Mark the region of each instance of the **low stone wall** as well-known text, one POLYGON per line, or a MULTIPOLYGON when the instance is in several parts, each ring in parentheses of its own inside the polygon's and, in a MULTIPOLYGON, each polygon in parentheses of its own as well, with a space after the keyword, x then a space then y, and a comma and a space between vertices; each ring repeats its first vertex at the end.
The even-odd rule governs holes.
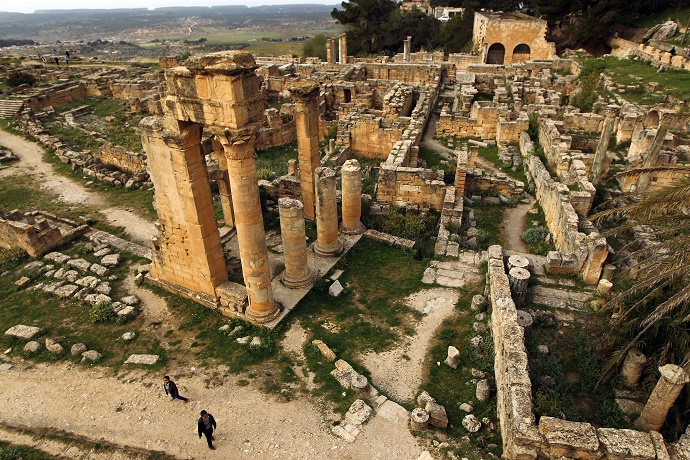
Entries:
POLYGON ((523 131, 520 142, 520 148, 524 159, 525 171, 532 181, 537 199, 544 210, 547 226, 552 235, 558 252, 552 251, 547 258, 547 270, 556 273, 578 273, 587 284, 594 284, 598 282, 603 266, 608 255, 608 246, 606 240, 592 228, 588 235, 579 230, 580 220, 570 200, 570 191, 566 185, 553 180, 539 157, 534 155, 534 146, 527 133, 523 131))
MULTIPOLYGON (((442 64, 427 65, 423 66, 404 64, 387 64, 365 63, 364 68, 365 74, 364 78, 367 80, 379 79, 388 80, 394 80, 406 83, 425 85, 438 85, 444 73, 442 64)), ((448 66, 453 68, 454 75, 454 66, 448 66)))
POLYGON ((146 172, 146 154, 143 152, 131 152, 112 144, 104 144, 95 154, 96 158, 103 164, 114 166, 120 170, 135 175, 146 172))
POLYGON ((366 236, 377 241, 383 242, 388 244, 406 249, 412 249, 415 244, 415 241, 392 235, 375 230, 371 229, 367 229, 364 234, 366 236))
POLYGON ((399 167, 385 163, 381 165, 376 194, 376 198, 378 202, 405 207, 412 205, 417 205, 422 209, 434 209, 440 211, 443 207, 447 186, 443 180, 443 171, 436 171, 420 168, 399 167))
POLYGON ((37 257, 56 247, 66 243, 86 231, 87 225, 80 226, 74 223, 74 229, 64 232, 56 225, 48 220, 45 215, 38 212, 24 214, 15 210, 8 213, 0 213, 0 247, 6 248, 19 247, 32 257, 37 257))
POLYGON ((490 174, 481 169, 467 169, 465 188, 468 194, 474 192, 480 195, 484 195, 488 193, 493 194, 498 193, 509 199, 520 200, 524 198, 524 191, 525 183, 511 179, 504 173, 490 174))
POLYGON ((445 111, 441 112, 436 129, 437 135, 445 135, 460 138, 471 137, 469 138, 496 139, 500 117, 505 117, 508 113, 508 106, 504 104, 499 105, 488 101, 475 101, 472 106, 469 114, 457 113, 452 113, 445 111))
POLYGON ((49 106, 59 105, 81 100, 86 97, 86 91, 84 85, 79 82, 69 82, 64 84, 55 85, 36 94, 30 97, 25 100, 25 106, 35 110, 39 110, 49 106))
POLYGON ((667 446, 661 434, 653 431, 648 433, 628 429, 596 428, 588 423, 575 422, 544 416, 537 423, 533 408, 532 387, 528 371, 529 360, 524 341, 524 329, 517 323, 517 309, 511 295, 509 282, 505 271, 503 251, 500 246, 491 246, 488 250, 488 288, 492 310, 490 323, 494 344, 497 408, 503 444, 503 457, 509 460, 563 459, 604 460, 687 460, 687 449, 688 441, 685 436, 676 443, 667 446))
POLYGON ((660 49, 650 45, 641 44, 637 44, 621 38, 609 38, 608 43, 612 48, 611 55, 619 57, 627 57, 633 55, 639 56, 640 58, 650 60, 657 64, 662 64, 681 69, 690 70, 690 59, 678 52, 674 56, 668 51, 660 49))
POLYGON ((280 111, 273 108, 265 110, 265 118, 263 126, 258 132, 255 144, 255 149, 260 150, 287 144, 295 140, 297 135, 296 128, 294 108, 294 104, 284 104, 280 111))

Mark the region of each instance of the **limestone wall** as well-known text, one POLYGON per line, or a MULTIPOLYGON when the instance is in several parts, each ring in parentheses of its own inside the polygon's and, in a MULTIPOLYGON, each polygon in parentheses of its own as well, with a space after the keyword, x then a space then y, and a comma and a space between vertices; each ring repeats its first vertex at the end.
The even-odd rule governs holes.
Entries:
POLYGON ((49 106, 59 105, 81 100, 86 97, 86 91, 84 86, 78 82, 69 82, 53 86, 30 97, 25 100, 25 106, 32 108, 34 110, 39 110, 49 106))
POLYGON ((549 253, 547 260, 547 269, 552 272, 563 273, 578 273, 588 284, 596 284, 599 279, 603 265, 608 255, 608 246, 605 239, 593 230, 588 234, 583 233, 579 229, 581 223, 578 215, 570 199, 570 191, 565 184, 553 180, 539 157, 533 155, 534 147, 527 133, 523 132, 520 143, 521 152, 524 158, 525 171, 532 181, 537 199, 544 210, 547 226, 553 236, 554 242, 558 252, 549 253))
POLYGON ((532 389, 529 373, 529 360, 524 341, 524 330, 517 322, 517 310, 511 295, 509 282, 505 271, 503 253, 501 246, 491 246, 488 250, 488 289, 492 311, 490 324, 494 343, 494 368, 496 383, 497 408, 503 444, 503 457, 509 460, 561 459, 602 460, 686 460, 687 439, 683 438, 676 443, 667 446, 661 434, 652 431, 648 433, 628 429, 596 428, 589 423, 575 422, 544 416, 537 423, 533 408, 532 389))
POLYGON ((280 111, 273 108, 265 110, 265 119, 262 127, 258 132, 255 147, 258 150, 266 149, 271 147, 283 145, 287 144, 295 140, 297 135, 294 114, 294 104, 284 104, 280 111))
POLYGON ((442 210, 447 187, 443 180, 443 171, 436 171, 420 168, 413 168, 396 166, 385 163, 381 165, 376 193, 376 200, 383 203, 405 207, 409 205, 417 205, 422 209, 429 209, 442 210))
POLYGON ((468 137, 486 139, 495 139, 498 131, 499 120, 501 116, 505 116, 508 112, 508 107, 505 105, 497 105, 488 101, 477 101, 473 103, 471 111, 468 115, 460 113, 451 113, 448 111, 442 111, 435 131, 440 135, 454 136, 460 138, 468 137))
POLYGON ((592 113, 569 113, 564 115, 563 122, 563 132, 569 133, 572 131, 595 132, 600 133, 603 128, 604 116, 592 113))
POLYGON ((400 64, 382 64, 368 63, 363 65, 365 79, 370 80, 376 79, 393 80, 406 83, 422 85, 431 85, 438 84, 441 80, 443 73, 443 69, 441 64, 428 65, 422 66, 418 65, 400 64))
POLYGON ((468 169, 466 174, 465 183, 465 189, 467 193, 476 193, 483 195, 488 193, 493 194, 498 193, 509 199, 519 200, 524 198, 524 189, 525 183, 511 179, 504 173, 490 174, 481 169, 468 169))
POLYGON ((402 139, 403 131, 409 124, 409 120, 394 122, 389 118, 383 118, 368 114, 358 114, 354 113, 339 122, 337 137, 338 144, 350 147, 351 151, 356 155, 372 158, 386 159, 396 143, 402 139))
POLYGON ((640 58, 650 60, 657 64, 662 64, 681 69, 690 70, 690 59, 680 54, 674 56, 669 52, 655 47, 651 45, 639 44, 620 38, 609 38, 608 43, 612 48, 611 55, 619 57, 627 57, 633 55, 639 56, 640 58))
POLYGON ((15 210, 5 214, 0 211, 0 247, 4 248, 19 247, 32 257, 37 257, 60 245, 64 244, 84 232, 87 227, 74 225, 74 229, 65 232, 45 218, 42 214, 37 212, 25 214, 15 210))
POLYGON ((104 164, 114 166, 120 170, 135 175, 146 172, 146 154, 142 152, 131 152, 109 143, 102 146, 94 155, 104 164))

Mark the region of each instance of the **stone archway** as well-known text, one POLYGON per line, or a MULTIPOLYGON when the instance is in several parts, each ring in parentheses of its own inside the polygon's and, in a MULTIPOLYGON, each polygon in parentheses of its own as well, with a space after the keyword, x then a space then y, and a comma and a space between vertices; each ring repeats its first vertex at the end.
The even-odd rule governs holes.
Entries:
POLYGON ((516 46, 513 51, 512 58, 513 63, 525 62, 529 60, 531 56, 531 50, 528 45, 523 43, 516 46))
POLYGON ((487 53, 486 64, 503 65, 505 56, 505 47, 500 43, 493 43, 489 48, 487 53))

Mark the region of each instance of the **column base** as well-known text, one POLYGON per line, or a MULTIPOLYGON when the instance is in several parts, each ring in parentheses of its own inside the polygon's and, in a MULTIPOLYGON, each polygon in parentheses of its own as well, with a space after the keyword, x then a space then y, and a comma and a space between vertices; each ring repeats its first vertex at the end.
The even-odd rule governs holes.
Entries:
POLYGON ((299 278, 295 279, 286 277, 284 273, 281 277, 281 283, 286 287, 290 289, 298 289, 306 287, 310 285, 314 281, 314 276, 312 272, 308 268, 306 276, 299 278))
POLYGON ((355 229, 351 230, 342 225, 341 224, 340 230, 342 233, 350 235, 355 235, 362 234, 366 231, 366 227, 360 222, 358 222, 358 224, 354 225, 355 229))
POLYGON ((251 305, 248 306, 245 311, 245 315, 246 319, 252 323, 257 324, 262 324, 270 322, 277 318, 280 314, 280 309, 277 303, 274 303, 274 308, 269 312, 256 312, 251 309, 251 305))
POLYGON ((322 244, 317 240, 313 247, 313 250, 316 255, 320 257, 336 257, 343 253, 344 248, 341 240, 339 238, 334 242, 326 245, 322 244))

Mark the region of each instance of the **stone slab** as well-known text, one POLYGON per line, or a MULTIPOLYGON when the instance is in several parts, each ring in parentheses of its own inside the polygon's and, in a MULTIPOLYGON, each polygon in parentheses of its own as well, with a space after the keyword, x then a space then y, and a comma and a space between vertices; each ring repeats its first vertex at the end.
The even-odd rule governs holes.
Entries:
POLYGON ((159 355, 141 354, 133 354, 128 357, 124 364, 133 364, 152 365, 157 363, 159 359, 159 355))
POLYGON ((28 340, 32 338, 40 332, 40 328, 33 326, 21 325, 17 325, 8 329, 5 333, 5 335, 19 338, 23 339, 28 340))
POLYGON ((407 427, 410 414, 404 407, 390 400, 386 400, 377 408, 376 415, 381 417, 391 422, 402 426, 407 427))

